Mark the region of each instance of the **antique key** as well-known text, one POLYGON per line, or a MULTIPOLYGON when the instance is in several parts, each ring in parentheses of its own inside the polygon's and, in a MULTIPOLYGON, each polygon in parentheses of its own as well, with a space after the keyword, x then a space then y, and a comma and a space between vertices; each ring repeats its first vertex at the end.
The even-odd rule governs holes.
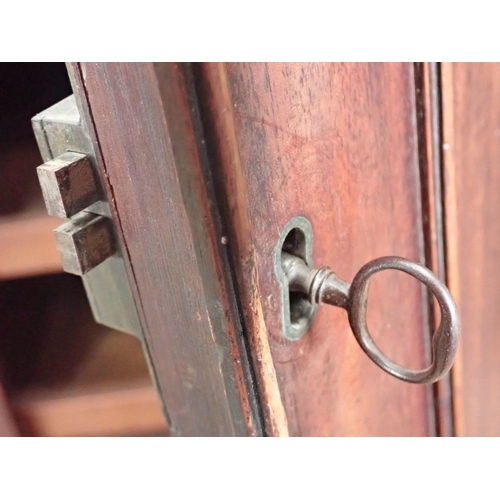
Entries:
POLYGON ((318 270, 309 265, 305 259, 306 233, 312 234, 309 222, 301 217, 295 219, 297 233, 293 244, 281 242, 280 264, 290 293, 299 293, 302 303, 288 301, 287 305, 290 311, 291 323, 289 330, 293 336, 294 327, 298 333, 296 337, 289 335, 290 340, 295 340, 305 333, 308 325, 312 320, 313 311, 319 304, 327 304, 343 308, 347 311, 350 325, 356 339, 363 350, 377 365, 388 373, 402 380, 412 383, 433 383, 445 375, 451 368, 457 351, 460 332, 460 322, 456 304, 447 287, 426 267, 401 257, 390 256, 374 259, 363 266, 350 284, 337 277, 329 267, 323 267, 318 270), (379 271, 394 269, 407 273, 420 281, 433 293, 437 300, 441 311, 441 321, 432 338, 432 364, 424 370, 411 370, 400 366, 388 359, 375 344, 368 329, 366 316, 368 301, 368 291, 370 279, 379 271), (294 255, 288 252, 294 245, 302 255, 294 255), (310 305, 304 304, 304 296, 310 305))

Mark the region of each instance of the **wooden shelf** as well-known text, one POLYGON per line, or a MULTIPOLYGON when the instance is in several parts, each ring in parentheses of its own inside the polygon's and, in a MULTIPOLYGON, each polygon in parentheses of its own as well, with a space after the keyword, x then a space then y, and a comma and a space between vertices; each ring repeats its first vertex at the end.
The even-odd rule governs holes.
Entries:
POLYGON ((52 231, 62 223, 61 219, 48 216, 41 195, 19 213, 0 217, 0 280, 19 278, 52 273, 62 272, 61 262, 52 231))
POLYGON ((43 392, 33 391, 24 394, 13 401, 13 410, 19 425, 24 435, 41 436, 116 436, 139 435, 169 435, 160 405, 158 395, 147 379, 132 387, 122 388, 104 387, 94 388, 94 392, 83 393, 53 390, 43 392))
MULTIPOLYGON (((93 436, 132 435, 168 435, 168 431, 162 411, 159 398, 151 382, 140 342, 135 338, 127 334, 109 329, 100 325, 96 325, 89 338, 91 347, 77 363, 70 373, 59 373, 55 370, 46 371, 45 377, 42 371, 28 386, 21 389, 11 399, 14 414, 23 435, 40 436, 93 436)), ((75 354, 68 353, 69 358, 75 354)))
POLYGON ((17 426, 13 417, 10 405, 5 394, 2 386, 0 384, 0 437, 10 437, 19 436, 17 426))
POLYGON ((9 214, 0 214, 0 280, 13 279, 58 272, 62 271, 61 262, 52 231, 63 222, 60 218, 48 217, 40 188, 37 180, 36 167, 42 163, 34 137, 29 139, 11 144, 0 144, 0 160, 4 175, 1 194, 8 197, 13 204, 9 214), (9 193, 14 193, 18 195, 17 202, 15 196, 9 193), (22 172, 17 176, 13 173, 22 172))
MULTIPOLYGON (((33 278, 29 294, 34 317, 24 327, 22 337, 14 330, 19 323, 15 317, 5 332, 12 341, 6 368, 11 375, 9 381, 9 398, 21 434, 31 436, 168 435, 160 401, 151 381, 141 342, 135 337, 94 323, 80 279, 68 274, 33 278)), ((4 293, 13 300, 12 309, 16 310, 26 302, 26 282, 4 282, 4 293)))
POLYGON ((63 274, 60 258, 52 231, 64 221, 47 215, 36 173, 36 167, 42 163, 30 122, 32 116, 70 94, 71 90, 64 64, 32 64, 2 65, 2 89, 0 99, 0 271, 0 435, 50 436, 168 435, 159 399, 151 382, 140 342, 135 338, 96 324, 93 320, 80 278, 63 274))

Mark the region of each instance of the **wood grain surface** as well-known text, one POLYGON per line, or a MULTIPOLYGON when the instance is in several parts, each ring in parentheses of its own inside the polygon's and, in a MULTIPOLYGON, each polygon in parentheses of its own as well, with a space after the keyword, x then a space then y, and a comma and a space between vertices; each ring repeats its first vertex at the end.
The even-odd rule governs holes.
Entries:
POLYGON ((447 63, 442 65, 443 95, 443 113, 446 209, 447 256, 451 291, 457 299, 462 325, 462 335, 458 358, 453 371, 454 401, 458 436, 500 436, 500 337, 499 333, 500 315, 497 299, 500 293, 500 279, 498 269, 500 258, 500 167, 500 63, 447 63))
POLYGON ((154 376, 164 403, 173 435, 259 435, 261 431, 250 371, 223 246, 219 220, 212 199, 212 186, 190 81, 189 67, 181 64, 143 64, 81 63, 69 67, 82 116, 93 131, 101 173, 125 255, 126 263, 143 324, 145 340, 154 376))
MULTIPOLYGON (((422 197, 422 211, 424 228, 425 258, 426 266, 432 270, 443 282, 447 284, 444 225, 442 152, 441 93, 440 64, 427 62, 414 64, 415 76, 417 111, 417 120, 419 144, 418 148, 421 175, 422 197)), ((451 378, 449 374, 433 385, 435 399, 437 432, 439 436, 454 436, 454 420, 452 398, 451 378)), ((432 294, 428 293, 429 320, 432 332, 438 327, 440 319, 440 309, 432 294)))
MULTIPOLYGON (((384 373, 364 355, 351 333, 344 310, 322 306, 311 329, 300 341, 289 342, 282 337, 280 292, 273 265, 273 250, 283 226, 296 214, 309 218, 314 232, 314 261, 316 266, 328 265, 342 278, 350 281, 361 266, 371 259, 386 255, 397 255, 424 263, 424 246, 416 112, 414 68, 412 64, 314 64, 206 63, 196 66, 197 86, 203 106, 203 115, 230 255, 236 274, 269 434, 357 436, 419 436, 436 434, 432 387, 407 384, 384 373)), ((374 339, 391 359, 411 369, 423 368, 428 362, 428 310, 424 292, 418 282, 400 273, 389 271, 373 278, 369 300, 368 320, 374 339)))

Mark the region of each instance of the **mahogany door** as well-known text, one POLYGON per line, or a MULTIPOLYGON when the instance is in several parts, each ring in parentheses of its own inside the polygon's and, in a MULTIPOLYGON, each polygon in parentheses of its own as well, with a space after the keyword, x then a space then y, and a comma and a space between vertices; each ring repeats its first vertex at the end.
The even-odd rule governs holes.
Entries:
MULTIPOLYGON (((310 221, 313 259, 317 266, 329 265, 341 278, 350 281, 362 265, 377 257, 395 254, 426 265, 445 281, 441 153, 441 104, 439 67, 435 64, 391 63, 384 64, 220 63, 186 64, 76 63, 68 66, 81 114, 94 142, 99 170, 106 191, 144 333, 146 353, 173 433, 184 435, 359 436, 428 436, 453 434, 452 399, 448 377, 434 386, 408 384, 385 373, 362 352, 351 331, 344 310, 322 305, 308 331, 298 340, 288 340, 283 334, 283 299, 273 257, 288 222, 299 216, 310 221)), ((438 317, 423 285, 401 272, 387 271, 374 276, 369 297, 368 324, 378 345, 392 360, 408 368, 421 369, 430 364, 430 337, 438 317)))

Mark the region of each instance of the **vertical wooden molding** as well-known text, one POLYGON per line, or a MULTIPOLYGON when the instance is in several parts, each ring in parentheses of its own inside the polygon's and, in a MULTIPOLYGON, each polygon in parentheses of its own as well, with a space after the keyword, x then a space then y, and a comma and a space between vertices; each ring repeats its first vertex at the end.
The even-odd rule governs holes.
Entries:
MULTIPOLYGON (((192 72, 189 64, 173 64, 174 71, 170 70, 171 65, 156 62, 154 66, 158 87, 166 117, 175 117, 166 121, 176 158, 177 175, 182 188, 187 212, 191 221, 192 232, 198 241, 208 238, 211 243, 211 248, 221 249, 220 239, 222 234, 220 217, 214 202, 213 181, 206 152, 205 139, 200 139, 203 135, 192 72), (205 214, 211 214, 211 224, 199 225, 200 209, 205 214), (194 193, 198 193, 197 204, 191 202, 194 193), (178 116, 189 116, 190 120, 177 120, 178 116), (187 169, 185 165, 193 165, 197 168, 187 169)), ((212 283, 219 283, 223 302, 229 305, 225 320, 225 326, 231 351, 230 359, 238 388, 247 428, 252 436, 261 435, 262 431, 259 417, 256 411, 256 395, 239 321, 229 312, 238 309, 233 296, 234 286, 230 279, 230 268, 225 254, 222 250, 211 263, 205 262, 201 268, 213 268, 212 283)), ((217 292, 208 286, 204 289, 209 296, 217 292)), ((228 367, 222 366, 220 370, 224 371, 228 367)))
POLYGON ((205 165, 204 140, 197 122, 197 106, 184 65, 175 63, 82 63, 75 68, 83 115, 90 129, 100 158, 99 167, 126 254, 127 268, 144 327, 145 345, 163 402, 167 410, 173 434, 188 435, 238 436, 261 435, 261 424, 254 399, 253 380, 246 369, 248 365, 233 291, 226 281, 227 270, 211 183, 205 165))
MULTIPOLYGON (((222 169, 235 193, 231 200, 238 200, 230 208, 239 227, 239 241, 235 239, 231 243, 238 247, 237 253, 242 263, 252 266, 251 283, 250 289, 245 291, 250 298, 250 307, 254 314, 246 315, 247 331, 252 348, 253 360, 258 380, 266 425, 267 434, 273 436, 288 436, 288 428, 286 414, 282 400, 270 347, 263 313, 257 273, 257 266, 253 265, 256 259, 250 236, 251 221, 248 212, 247 191, 246 181, 239 155, 239 146, 236 138, 231 96, 224 63, 207 64, 210 80, 217 92, 213 92, 216 108, 222 110, 220 126, 224 144, 220 149, 227 153, 223 159, 222 169)), ((242 266, 237 264, 237 273, 240 273, 240 283, 245 283, 245 278, 241 276, 242 266)))
MULTIPOLYGON (((102 177, 101 182, 109 202, 109 206, 113 217, 113 221, 117 226, 116 234, 120 244, 124 257, 124 262, 128 276, 134 277, 129 281, 140 321, 143 329, 147 329, 147 323, 142 306, 142 302, 139 290, 134 275, 134 270, 131 262, 131 258, 125 240, 119 213, 116 206, 116 202, 112 186, 104 161, 101 149, 99 143, 95 126, 91 113, 90 106, 84 81, 83 69, 80 63, 76 62, 66 62, 68 73, 80 116, 82 127, 85 126, 93 147, 96 160, 100 168, 100 173, 102 177)), ((149 344, 143 340, 142 342, 143 350, 152 382, 158 394, 161 394, 160 384, 158 378, 157 372, 153 364, 149 344)), ((163 413, 169 429, 172 425, 172 421, 166 407, 164 398, 160 397, 163 413)))
MULTIPOLYGON (((426 264, 442 281, 446 282, 446 273, 444 243, 444 228, 443 215, 441 151, 442 135, 440 119, 439 80, 439 75, 437 63, 415 63, 415 73, 419 146, 419 159, 421 175, 423 224, 426 264)), ((452 436, 454 433, 450 374, 432 386, 436 412, 436 418, 437 436, 452 436)), ((438 305, 431 294, 428 294, 429 327, 432 333, 437 327, 440 314, 438 305)))
MULTIPOLYGON (((458 256, 458 223, 456 189, 456 170, 454 156, 454 96, 453 63, 441 63, 442 99, 443 151, 445 228, 446 242, 447 277, 448 286, 460 310, 459 261, 458 256)), ((460 344, 457 355, 452 371, 453 400, 455 421, 455 434, 460 437, 465 435, 462 386, 463 349, 460 344)))

